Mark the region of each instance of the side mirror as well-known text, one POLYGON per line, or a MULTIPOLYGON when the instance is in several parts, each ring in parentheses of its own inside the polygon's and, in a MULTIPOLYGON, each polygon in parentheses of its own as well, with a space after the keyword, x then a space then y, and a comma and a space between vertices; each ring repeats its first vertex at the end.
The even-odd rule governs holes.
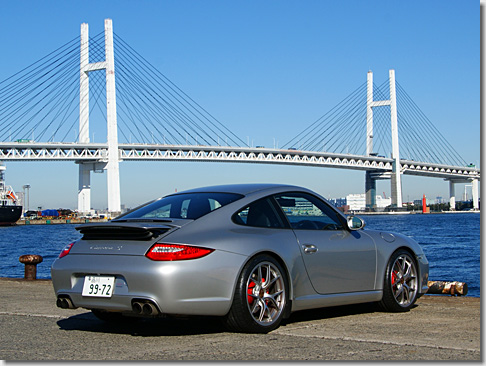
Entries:
POLYGON ((357 230, 361 229, 365 227, 365 221, 359 217, 357 216, 348 216, 347 219, 347 224, 349 229, 352 230, 357 230))

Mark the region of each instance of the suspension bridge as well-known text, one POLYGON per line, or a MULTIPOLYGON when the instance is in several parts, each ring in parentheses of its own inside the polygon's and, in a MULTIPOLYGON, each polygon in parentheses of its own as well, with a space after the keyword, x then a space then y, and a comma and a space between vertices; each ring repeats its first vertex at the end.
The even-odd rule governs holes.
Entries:
POLYGON ((169 160, 190 161, 257 163, 330 167, 365 171, 366 209, 373 210, 376 206, 376 180, 387 179, 391 180, 392 208, 402 209, 401 175, 405 174, 434 177, 449 181, 451 208, 455 207, 455 183, 471 183, 474 209, 479 207, 479 190, 480 170, 465 161, 435 127, 396 80, 394 70, 389 71, 389 80, 381 85, 374 85, 372 71, 368 72, 366 81, 332 109, 279 148, 251 147, 197 103, 113 32, 112 20, 106 18, 104 32, 89 37, 88 24, 82 24, 79 36, 0 83, 0 161, 73 161, 79 165, 78 207, 80 213, 89 212, 91 205, 91 172, 107 171, 108 209, 113 214, 120 212, 120 194, 119 163, 123 161, 165 161, 169 160), (90 142, 90 119, 106 121, 107 143, 90 142), (423 136, 435 136, 431 140, 423 136))

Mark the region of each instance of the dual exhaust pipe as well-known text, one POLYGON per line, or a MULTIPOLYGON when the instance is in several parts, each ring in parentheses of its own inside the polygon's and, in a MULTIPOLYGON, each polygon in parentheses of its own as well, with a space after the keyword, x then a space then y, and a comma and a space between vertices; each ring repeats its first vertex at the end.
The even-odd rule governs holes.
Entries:
MULTIPOLYGON (((132 309, 134 313, 138 315, 149 316, 155 316, 160 314, 160 313, 155 303, 150 300, 136 300, 132 302, 132 309)), ((58 297, 56 303, 57 307, 64 309, 75 309, 77 308, 69 297, 64 296, 62 297, 58 297)))
POLYGON ((151 316, 159 315, 159 309, 158 311, 156 304, 149 300, 144 300, 142 301, 133 301, 132 304, 132 311, 138 315, 151 316))

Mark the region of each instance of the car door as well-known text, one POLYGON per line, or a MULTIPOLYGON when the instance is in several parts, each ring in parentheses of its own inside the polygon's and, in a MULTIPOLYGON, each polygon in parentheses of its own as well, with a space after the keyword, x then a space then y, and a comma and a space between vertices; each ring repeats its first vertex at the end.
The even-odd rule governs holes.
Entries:
POLYGON ((298 240, 306 268, 314 289, 321 294, 328 294, 366 291, 375 289, 376 261, 376 247, 372 239, 361 230, 351 232, 339 218, 338 213, 322 200, 310 194, 302 192, 291 192, 275 196, 276 200, 287 218, 298 240))

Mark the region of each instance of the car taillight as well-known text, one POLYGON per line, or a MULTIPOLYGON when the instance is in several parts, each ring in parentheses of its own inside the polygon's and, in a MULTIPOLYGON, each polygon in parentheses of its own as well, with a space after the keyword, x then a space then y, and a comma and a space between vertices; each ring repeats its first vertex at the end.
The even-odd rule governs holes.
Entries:
POLYGON ((59 255, 58 259, 59 258, 62 258, 69 254, 69 253, 71 249, 74 244, 74 243, 74 242, 67 245, 64 248, 59 255))
POLYGON ((181 244, 177 244, 155 243, 145 255, 150 259, 156 261, 169 261, 186 260, 200 258, 205 256, 209 254, 214 251, 214 249, 210 249, 186 245, 181 244))

